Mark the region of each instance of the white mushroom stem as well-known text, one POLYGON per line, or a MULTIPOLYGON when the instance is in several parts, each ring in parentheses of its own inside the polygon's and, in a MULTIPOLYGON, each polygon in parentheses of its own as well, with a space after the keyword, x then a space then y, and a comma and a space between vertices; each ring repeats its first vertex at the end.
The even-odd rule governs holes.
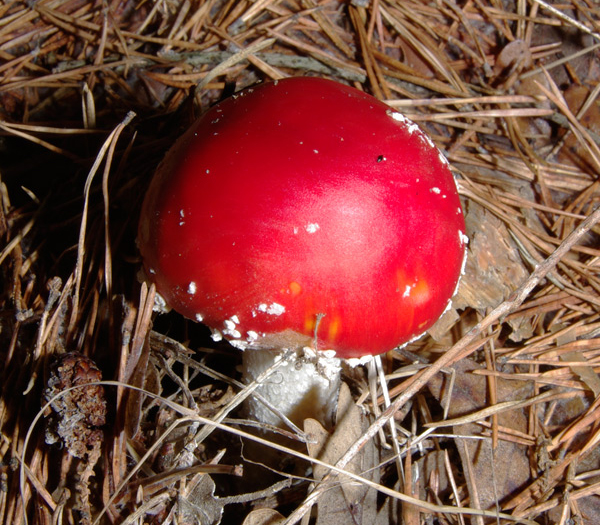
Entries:
MULTIPOLYGON (((284 425, 283 419, 258 398, 262 397, 301 429, 306 418, 314 418, 329 427, 336 408, 341 379, 341 360, 321 352, 317 353, 309 347, 296 351, 296 357, 284 363, 257 387, 256 391, 261 396, 250 396, 245 403, 249 418, 254 420, 280 427, 284 425)), ((254 349, 249 348, 244 351, 243 360, 243 381, 248 384, 254 381, 277 360, 282 358, 282 350, 254 349)))

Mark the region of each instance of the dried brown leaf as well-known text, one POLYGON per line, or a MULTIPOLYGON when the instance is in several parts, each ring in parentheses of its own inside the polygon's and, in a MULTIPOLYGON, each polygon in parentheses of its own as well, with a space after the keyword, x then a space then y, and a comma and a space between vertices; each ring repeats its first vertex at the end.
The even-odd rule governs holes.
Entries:
POLYGON ((468 201, 466 209, 466 228, 469 239, 467 261, 464 275, 461 281, 457 296, 453 302, 457 309, 470 307, 483 310, 497 305, 507 298, 517 286, 521 284, 528 276, 528 272, 522 261, 516 246, 512 240, 504 223, 480 205, 472 201, 468 201))
POLYGON ((272 509, 256 509, 249 513, 243 521, 242 525, 279 525, 285 522, 285 517, 278 512, 272 509))
MULTIPOLYGON (((338 403, 335 430, 330 434, 315 420, 309 419, 305 421, 305 431, 310 434, 313 442, 307 444, 309 455, 331 464, 335 464, 368 427, 367 421, 361 410, 354 402, 347 385, 342 383, 338 403)), ((370 524, 375 520, 377 509, 377 492, 350 480, 341 480, 319 497, 317 508, 317 525, 327 525, 341 523, 370 524)), ((372 470, 378 462, 378 452, 374 441, 369 441, 347 465, 346 470, 362 475, 374 481, 378 480, 377 471, 372 470)), ((314 465, 314 479, 320 482, 329 470, 318 465, 314 465)))
MULTIPOLYGON (((479 423, 469 423, 452 427, 455 438, 471 499, 470 506, 477 508, 490 509, 524 485, 530 478, 530 465, 526 447, 516 442, 505 439, 499 441, 497 447, 493 450, 491 438, 479 423)), ((488 406, 489 391, 486 378, 470 373, 481 368, 470 359, 464 359, 451 367, 457 372, 452 392, 448 391, 446 376, 437 376, 428 385, 431 392, 441 402, 447 403, 451 395, 448 416, 451 418, 477 411, 488 406)), ((497 398, 499 402, 521 399, 530 395, 533 387, 525 382, 496 380, 497 398)), ((524 410, 514 410, 497 416, 500 426, 526 435, 528 429, 527 416, 524 410)))
MULTIPOLYGON (((581 124, 590 132, 598 136, 600 135, 600 107, 597 100, 593 100, 590 105, 588 100, 591 94, 590 90, 583 86, 574 85, 568 88, 564 93, 564 97, 572 113, 577 115, 581 124), (580 111, 587 102, 587 110, 580 115, 580 111)), ((564 137, 564 143, 559 152, 559 159, 563 162, 569 163, 585 171, 593 170, 595 165, 588 148, 581 142, 577 138, 572 132, 568 132, 564 137)))

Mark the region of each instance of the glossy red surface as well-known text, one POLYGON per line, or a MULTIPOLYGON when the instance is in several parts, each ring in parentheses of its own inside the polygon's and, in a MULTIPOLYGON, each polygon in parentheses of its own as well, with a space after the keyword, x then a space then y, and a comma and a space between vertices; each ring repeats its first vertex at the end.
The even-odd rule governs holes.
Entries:
POLYGON ((324 79, 293 78, 252 88, 213 107, 180 139, 161 164, 144 201, 139 230, 139 243, 146 272, 168 304, 187 317, 198 318, 233 341, 252 342, 259 336, 290 330, 315 339, 319 349, 335 349, 342 358, 385 352, 421 334, 440 317, 456 287, 464 255, 464 221, 453 177, 440 153, 420 130, 378 100, 353 88, 324 79))

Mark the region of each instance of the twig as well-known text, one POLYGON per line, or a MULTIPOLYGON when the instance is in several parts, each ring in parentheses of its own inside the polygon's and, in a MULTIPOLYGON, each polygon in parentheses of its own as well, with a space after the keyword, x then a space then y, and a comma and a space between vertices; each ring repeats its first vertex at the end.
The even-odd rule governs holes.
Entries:
POLYGON ((116 141, 125 127, 132 121, 135 116, 134 112, 130 111, 123 120, 111 133, 102 146, 90 171, 86 180, 84 191, 84 206, 80 228, 77 256, 75 285, 73 296, 73 307, 69 324, 69 328, 68 332, 72 333, 77 318, 79 305, 79 296, 83 272, 83 261, 85 254, 85 246, 87 223, 87 215, 89 204, 89 197, 91 185, 98 170, 107 153, 111 148, 111 144, 116 141))

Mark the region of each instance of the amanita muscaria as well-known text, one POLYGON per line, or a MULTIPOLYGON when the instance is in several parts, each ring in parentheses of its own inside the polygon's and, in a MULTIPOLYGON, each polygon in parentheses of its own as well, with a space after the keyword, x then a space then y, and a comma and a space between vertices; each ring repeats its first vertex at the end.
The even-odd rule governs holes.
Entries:
MULTIPOLYGON (((356 358, 384 353, 423 334, 447 308, 457 286, 465 254, 464 220, 455 183, 445 157, 416 125, 374 97, 346 85, 319 78, 291 78, 247 89, 211 108, 177 141, 157 170, 144 201, 139 228, 139 245, 146 273, 168 305, 188 318, 203 322, 212 329, 214 339, 224 337, 235 347, 243 349, 248 378, 253 379, 283 349, 297 349, 299 355, 318 355, 319 365, 306 358, 286 368, 299 375, 290 379, 281 372, 260 389, 263 396, 275 395, 274 405, 298 423, 305 416, 301 405, 319 406, 336 391, 339 381, 339 358, 356 358)), ((280 422, 267 408, 254 404, 255 416, 271 422, 280 422)), ((329 408, 324 408, 315 416, 326 420, 329 408)))

